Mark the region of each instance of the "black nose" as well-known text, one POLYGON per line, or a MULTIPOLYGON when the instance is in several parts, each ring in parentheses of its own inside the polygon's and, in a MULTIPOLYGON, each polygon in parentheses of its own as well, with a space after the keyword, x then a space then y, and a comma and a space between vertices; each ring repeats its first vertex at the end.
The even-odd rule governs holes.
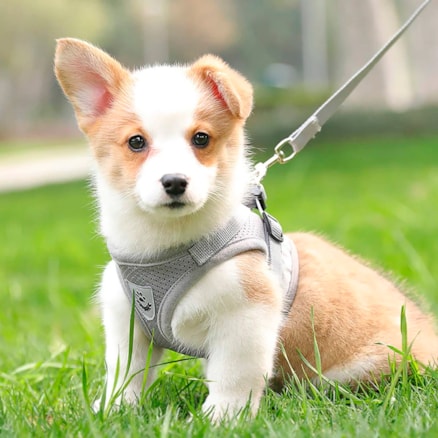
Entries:
POLYGON ((186 176, 182 174, 165 174, 160 180, 165 191, 168 195, 173 196, 178 196, 182 195, 185 191, 188 184, 188 181, 186 176))

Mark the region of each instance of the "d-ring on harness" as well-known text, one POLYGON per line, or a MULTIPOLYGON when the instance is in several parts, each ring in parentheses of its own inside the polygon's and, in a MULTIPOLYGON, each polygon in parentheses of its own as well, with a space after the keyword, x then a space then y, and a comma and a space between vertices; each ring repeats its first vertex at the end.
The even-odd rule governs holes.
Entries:
POLYGON ((181 343, 173 337, 171 325, 172 317, 179 301, 192 286, 210 269, 239 254, 249 251, 258 250, 265 254, 267 262, 276 277, 283 292, 283 313, 287 315, 293 302, 298 282, 298 257, 296 249, 292 241, 283 237, 281 226, 273 217, 266 212, 266 196, 261 182, 269 167, 278 162, 283 164, 291 160, 320 131, 322 126, 332 115, 386 52, 405 31, 430 1, 426 0, 403 26, 373 58, 326 101, 309 119, 288 137, 279 142, 274 149, 275 153, 269 160, 256 165, 252 196, 247 205, 242 207, 223 228, 187 246, 165 251, 154 259, 131 260, 119 257, 115 248, 108 248, 116 265, 122 286, 129 300, 134 300, 136 315, 147 335, 153 339, 154 345, 199 357, 206 357, 210 353, 203 348, 199 349, 181 343), (258 209, 259 216, 249 209, 258 209))

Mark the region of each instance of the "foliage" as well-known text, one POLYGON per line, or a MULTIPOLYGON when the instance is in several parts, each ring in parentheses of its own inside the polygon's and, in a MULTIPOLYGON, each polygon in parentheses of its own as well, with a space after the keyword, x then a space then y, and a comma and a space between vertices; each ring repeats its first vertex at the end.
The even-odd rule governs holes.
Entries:
POLYGON ((11 121, 19 125, 15 128, 20 128, 28 117, 41 119, 43 114, 57 114, 50 111, 50 106, 46 100, 55 91, 52 62, 55 43, 55 39, 64 36, 74 36, 80 38, 93 40, 100 38, 107 25, 105 20, 106 12, 105 2, 101 0, 75 0, 74 2, 62 0, 16 0, 5 2, 2 6, 2 13, 0 17, 0 26, 2 30, 2 43, 0 43, 0 116, 2 120, 0 127, 6 129, 11 121))
MULTIPOLYGON (((92 301, 94 286, 108 256, 100 238, 96 236, 95 212, 87 184, 81 182, 1 195, 0 234, 0 316, 1 324, 0 363, 0 436, 208 436, 251 437, 314 436, 328 437, 361 436, 432 436, 437 433, 438 374, 431 370, 424 377, 395 370, 393 377, 375 389, 363 388, 356 392, 332 384, 325 388, 306 387, 293 381, 281 394, 268 391, 257 418, 252 422, 244 417, 231 424, 213 428, 200 414, 200 407, 206 395, 199 361, 193 360, 180 362, 181 356, 169 353, 160 369, 160 377, 137 409, 123 405, 118 412, 93 414, 88 406, 102 391, 104 371, 102 336, 96 305, 92 301)), ((407 281, 405 287, 415 288, 438 314, 437 281, 433 274, 438 268, 436 235, 438 231, 435 208, 438 203, 438 183, 436 138, 388 138, 376 140, 312 144, 289 165, 273 167, 266 177, 269 211, 280 219, 285 229, 316 230, 407 281)))
MULTIPOLYGON (((108 51, 128 67, 133 68, 158 62, 189 62, 208 51, 221 56, 255 83, 283 85, 286 95, 289 86, 300 87, 303 82, 312 85, 306 93, 320 95, 320 88, 336 88, 361 66, 395 28, 413 10, 413 0, 385 1, 385 10, 391 9, 394 20, 385 20, 381 14, 372 14, 377 9, 371 0, 354 4, 348 0, 332 2, 287 0, 242 0, 238 1, 192 0, 11 0, 3 2, 0 23, 3 37, 0 41, 0 137, 38 135, 53 136, 55 121, 59 132, 73 129, 71 109, 66 105, 52 72, 55 39, 69 36, 88 40, 108 51), (304 72, 305 57, 309 52, 321 54, 316 61, 327 64, 322 70, 328 70, 328 81, 316 82, 304 72), (302 9, 304 3, 315 12, 321 11, 327 30, 322 29, 316 17, 321 14, 308 14, 305 21, 302 9), (314 42, 312 50, 306 50, 304 28, 318 39, 319 51, 314 42), (274 75, 271 67, 280 67, 274 75)), ((437 40, 435 29, 436 4, 431 3, 426 12, 397 46, 404 55, 381 62, 377 69, 381 73, 370 75, 348 100, 360 106, 371 103, 388 104, 388 88, 396 95, 412 94, 410 106, 437 102, 436 76, 438 69, 438 62, 434 56, 437 40), (412 78, 397 90, 400 76, 412 78), (401 62, 405 58, 412 62, 401 62)))
MULTIPOLYGON (((434 136, 438 135, 438 126, 436 122, 438 115, 438 107, 423 107, 400 113, 379 109, 370 110, 338 111, 317 136, 317 141, 323 142, 352 141, 366 141, 377 136, 381 138, 386 137, 391 141, 391 137, 395 136, 406 139, 406 143, 415 143, 417 137, 434 136)), ((284 93, 279 90, 264 87, 256 89, 256 108, 248 122, 248 131, 251 135, 251 142, 257 146, 266 146, 273 147, 272 139, 278 140, 286 137, 301 125, 319 106, 326 96, 323 91, 318 94, 314 92, 308 93, 304 88, 291 89, 284 93)))

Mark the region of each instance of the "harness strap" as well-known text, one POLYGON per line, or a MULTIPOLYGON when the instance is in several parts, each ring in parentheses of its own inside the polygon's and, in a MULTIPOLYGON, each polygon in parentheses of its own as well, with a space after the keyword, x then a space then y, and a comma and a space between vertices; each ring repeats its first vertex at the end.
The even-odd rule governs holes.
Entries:
POLYGON ((284 313, 288 313, 296 291, 298 276, 298 259, 293 243, 284 242, 280 224, 272 216, 266 215, 262 221, 258 215, 243 207, 241 212, 230 220, 226 226, 214 234, 176 252, 167 253, 163 259, 137 263, 118 259, 113 253, 113 259, 116 263, 119 279, 129 300, 135 299, 135 312, 147 335, 153 339, 155 345, 182 353, 198 357, 206 357, 206 352, 192 349, 176 341, 173 335, 171 325, 172 317, 178 303, 183 296, 207 271, 241 253, 252 250, 258 250, 266 254, 267 258, 281 285, 284 292, 284 313))

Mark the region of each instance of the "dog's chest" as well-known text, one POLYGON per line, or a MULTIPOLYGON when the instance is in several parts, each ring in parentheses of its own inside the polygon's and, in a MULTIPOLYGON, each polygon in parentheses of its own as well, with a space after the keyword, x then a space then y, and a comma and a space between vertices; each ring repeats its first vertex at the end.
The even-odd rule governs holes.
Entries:
POLYGON ((239 313, 240 317, 244 317, 246 297, 240 281, 240 273, 235 260, 231 259, 213 268, 196 284, 190 289, 177 305, 171 323, 173 334, 178 341, 192 349, 207 350, 212 336, 217 337, 219 331, 224 324, 224 320, 230 318, 239 313))
MULTIPOLYGON (((273 277, 283 293, 284 310, 288 313, 295 291, 298 270, 293 243, 277 239, 259 216, 244 208, 229 221, 225 227, 184 248, 164 252, 159 258, 138 262, 121 260, 113 256, 116 262, 120 281, 127 296, 131 302, 147 336, 154 339, 155 345, 200 357, 208 357, 209 347, 209 333, 217 334, 217 326, 226 327, 227 318, 238 313, 240 318, 245 318, 245 310, 248 304, 244 288, 245 271, 251 270, 251 277, 259 275, 264 272, 273 277), (264 265, 257 268, 238 262, 236 256, 255 251, 265 255, 256 262, 264 265)), ((252 278, 253 284, 257 284, 257 280, 252 278)), ((255 265, 252 259, 248 264, 255 265)))

